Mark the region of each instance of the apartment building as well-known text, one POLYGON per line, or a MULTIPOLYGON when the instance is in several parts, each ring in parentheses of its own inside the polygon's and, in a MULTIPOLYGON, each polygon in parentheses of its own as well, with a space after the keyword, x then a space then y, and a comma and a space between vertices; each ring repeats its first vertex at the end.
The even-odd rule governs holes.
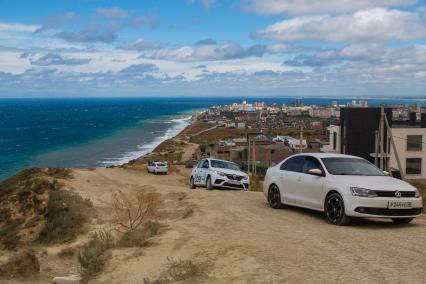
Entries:
MULTIPOLYGON (((385 112, 391 128, 393 139, 395 144, 395 148, 391 147, 390 139, 384 139, 384 149, 387 159, 385 164, 388 169, 393 172, 398 171, 398 165, 395 153, 395 149, 400 161, 402 173, 406 179, 426 179, 426 113, 421 113, 421 119, 414 113, 410 113, 410 119, 404 122, 398 121, 399 122, 392 121, 392 109, 386 108, 385 112)), ((376 134, 379 129, 380 119, 380 108, 346 108, 342 110, 342 115, 340 121, 340 125, 330 125, 327 129, 329 133, 329 145, 323 148, 324 152, 340 153, 353 155, 362 157, 373 162, 375 157, 376 139, 376 134)), ((384 130, 383 137, 387 136, 386 130, 384 130)))

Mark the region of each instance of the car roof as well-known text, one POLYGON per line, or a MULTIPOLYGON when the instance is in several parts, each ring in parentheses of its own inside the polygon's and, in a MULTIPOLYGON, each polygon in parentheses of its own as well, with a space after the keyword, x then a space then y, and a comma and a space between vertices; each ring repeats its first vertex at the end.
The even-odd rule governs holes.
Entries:
POLYGON ((298 156, 311 156, 319 159, 322 158, 353 158, 362 159, 361 157, 357 157, 357 156, 343 154, 331 153, 299 153, 301 154, 296 154, 291 156, 291 157, 298 156))
POLYGON ((236 163, 227 160, 215 159, 211 158, 207 158, 204 160, 216 161, 220 161, 234 164, 236 163))

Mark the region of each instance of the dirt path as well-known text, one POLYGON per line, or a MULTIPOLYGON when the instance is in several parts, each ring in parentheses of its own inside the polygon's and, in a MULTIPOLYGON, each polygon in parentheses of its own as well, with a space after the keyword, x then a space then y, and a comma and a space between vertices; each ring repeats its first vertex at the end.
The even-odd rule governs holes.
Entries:
POLYGON ((142 283, 145 278, 156 279, 168 268, 167 256, 176 259, 188 259, 202 266, 206 274, 193 283, 316 283, 335 282, 356 283, 360 282, 377 283, 423 283, 426 278, 425 262, 426 258, 426 218, 422 217, 407 225, 398 225, 385 221, 359 220, 349 227, 338 227, 327 224, 320 213, 298 209, 273 210, 268 207, 261 193, 234 191, 207 191, 201 188, 191 191, 182 184, 183 175, 153 176, 140 171, 117 169, 98 169, 93 171, 83 170, 76 171, 74 180, 69 184, 84 195, 93 199, 101 212, 103 204, 116 189, 124 190, 142 186, 149 186, 162 193, 167 209, 170 213, 169 217, 162 221, 168 226, 164 233, 156 237, 152 246, 146 248, 114 250, 105 270, 93 283, 142 283), (194 213, 186 216, 185 212, 192 209, 194 213))

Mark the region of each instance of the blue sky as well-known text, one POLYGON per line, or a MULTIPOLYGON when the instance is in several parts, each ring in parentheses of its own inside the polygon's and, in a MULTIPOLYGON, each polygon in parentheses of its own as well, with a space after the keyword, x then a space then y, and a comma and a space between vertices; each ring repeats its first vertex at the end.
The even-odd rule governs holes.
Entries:
POLYGON ((413 0, 357 0, 353 1, 329 0, 181 0, 102 1, 88 0, 64 1, 0 1, 0 97, 81 96, 321 96, 426 96, 426 2, 413 0))

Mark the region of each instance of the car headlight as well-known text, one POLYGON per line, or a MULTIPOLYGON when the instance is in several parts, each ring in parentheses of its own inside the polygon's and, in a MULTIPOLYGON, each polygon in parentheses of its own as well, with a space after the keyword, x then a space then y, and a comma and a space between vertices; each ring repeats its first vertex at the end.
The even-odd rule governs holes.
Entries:
POLYGON ((420 196, 420 191, 417 189, 415 189, 415 198, 419 198, 421 195, 420 196))
POLYGON ((351 192, 353 196, 365 197, 374 198, 372 197, 377 197, 377 193, 373 190, 368 189, 364 188, 356 187, 350 187, 351 192))
POLYGON ((220 176, 224 177, 227 175, 224 173, 219 171, 215 171, 215 175, 216 174, 220 176))
POLYGON ((248 176, 245 176, 241 179, 246 180, 250 179, 249 178, 248 176))

